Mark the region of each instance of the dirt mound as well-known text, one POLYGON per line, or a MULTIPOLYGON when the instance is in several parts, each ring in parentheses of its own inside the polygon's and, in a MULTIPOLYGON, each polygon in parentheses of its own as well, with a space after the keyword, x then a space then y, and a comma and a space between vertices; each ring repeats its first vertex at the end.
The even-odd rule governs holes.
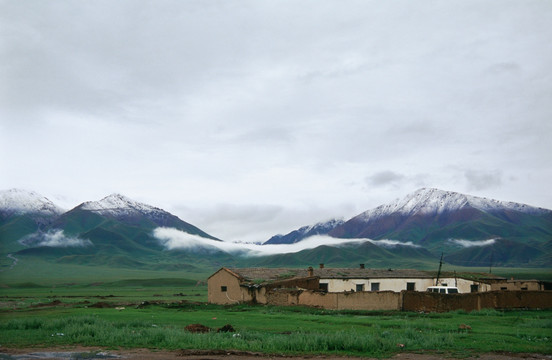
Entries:
POLYGON ((44 307, 55 306, 62 305, 62 302, 59 300, 55 300, 48 303, 41 303, 29 306, 33 308, 40 307, 44 307))
POLYGON ((218 333, 223 332, 235 332, 235 330, 232 325, 228 324, 227 324, 222 327, 218 329, 217 330, 218 333))
POLYGON ((187 326, 186 325, 185 329, 190 332, 195 333, 206 333, 211 331, 211 328, 201 324, 191 324, 187 326))
POLYGON ((94 308, 111 308, 116 306, 116 305, 105 302, 98 302, 89 306, 89 307, 94 308))

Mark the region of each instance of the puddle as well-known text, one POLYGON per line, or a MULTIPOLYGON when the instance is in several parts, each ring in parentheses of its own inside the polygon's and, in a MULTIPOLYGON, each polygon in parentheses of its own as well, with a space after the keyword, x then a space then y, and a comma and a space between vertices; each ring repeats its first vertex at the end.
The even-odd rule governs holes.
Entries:
POLYGON ((113 355, 106 352, 32 352, 34 353, 12 355, 8 354, 0 353, 0 360, 25 360, 29 359, 58 360, 89 360, 112 359, 118 359, 122 358, 121 356, 113 355))

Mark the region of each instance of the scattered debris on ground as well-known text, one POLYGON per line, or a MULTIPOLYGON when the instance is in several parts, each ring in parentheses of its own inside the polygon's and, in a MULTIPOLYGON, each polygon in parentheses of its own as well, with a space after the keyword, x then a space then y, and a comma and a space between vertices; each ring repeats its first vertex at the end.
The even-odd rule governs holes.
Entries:
POLYGON ((62 302, 59 300, 53 300, 53 301, 46 303, 40 303, 31 305, 30 307, 34 308, 43 307, 57 306, 62 305, 62 302))
POLYGON ((218 333, 225 332, 235 332, 235 330, 232 325, 228 324, 227 324, 222 327, 218 329, 217 330, 218 333))
POLYGON ((195 333, 206 333, 211 331, 211 328, 201 324, 191 324, 187 326, 186 325, 185 329, 190 332, 195 333))

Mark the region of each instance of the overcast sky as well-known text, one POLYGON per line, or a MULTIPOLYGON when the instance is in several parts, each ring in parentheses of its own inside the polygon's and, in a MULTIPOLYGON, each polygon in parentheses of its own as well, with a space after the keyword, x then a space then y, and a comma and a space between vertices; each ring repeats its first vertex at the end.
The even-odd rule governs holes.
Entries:
POLYGON ((13 0, 0 2, 0 189, 19 188, 37 191, 66 209, 116 192, 169 211, 216 237, 233 241, 264 241, 273 235, 334 217, 348 218, 423 187, 432 187, 552 209, 552 0, 397 1, 266 1, 262 0, 240 1, 113 1, 13 0))

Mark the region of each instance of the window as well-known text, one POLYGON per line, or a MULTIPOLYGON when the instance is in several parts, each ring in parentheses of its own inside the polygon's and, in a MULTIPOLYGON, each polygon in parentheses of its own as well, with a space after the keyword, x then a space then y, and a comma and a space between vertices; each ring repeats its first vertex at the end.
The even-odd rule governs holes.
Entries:
POLYGON ((406 286, 406 290, 409 291, 415 291, 415 283, 413 282, 407 282, 406 286))
POLYGON ((507 290, 507 287, 500 287, 500 290, 507 290))
POLYGON ((439 293, 445 294, 446 293, 446 289, 444 288, 440 288, 439 291, 439 293))
POLYGON ((221 292, 227 292, 227 286, 221 286, 221 292))
POLYGON ((521 287, 521 290, 526 291, 528 290, 528 287, 521 287))
POLYGON ((447 287, 449 285, 446 283, 442 283, 441 286, 447 287))
POLYGON ((321 291, 328 292, 328 283, 319 283, 319 288, 321 291))
POLYGON ((373 282, 375 283, 371 283, 371 291, 379 291, 380 287, 380 283, 378 282, 373 282))
POLYGON ((473 292, 478 292, 479 290, 479 285, 477 284, 473 284, 471 285, 470 286, 470 292, 475 293, 473 292))
POLYGON ((356 284, 356 291, 364 291, 364 284, 356 284))

